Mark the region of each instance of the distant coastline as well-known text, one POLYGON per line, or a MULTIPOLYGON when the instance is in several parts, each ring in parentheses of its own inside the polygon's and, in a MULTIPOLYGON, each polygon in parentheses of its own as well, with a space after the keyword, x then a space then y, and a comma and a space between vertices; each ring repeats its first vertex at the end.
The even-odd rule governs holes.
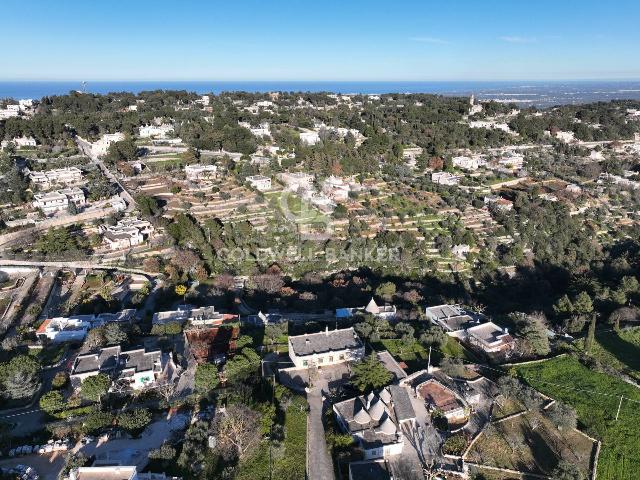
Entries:
MULTIPOLYGON (((98 81, 86 83, 86 91, 91 93, 128 92, 137 93, 141 91, 162 89, 171 90, 185 90, 201 94, 206 93, 219 93, 225 91, 243 91, 259 93, 272 91, 327 92, 350 94, 417 93, 428 93, 452 96, 467 96, 473 94, 480 100, 492 100, 517 103, 522 106, 534 106, 545 107, 562 104, 576 104, 617 99, 627 99, 640 100, 640 80, 631 81, 560 81, 556 82, 530 81, 406 81, 358 82, 341 81, 179 81, 98 81)), ((56 82, 52 81, 0 81, 0 98, 13 98, 17 99, 30 98, 38 99, 44 96, 61 95, 83 88, 81 82, 65 81, 56 82)))

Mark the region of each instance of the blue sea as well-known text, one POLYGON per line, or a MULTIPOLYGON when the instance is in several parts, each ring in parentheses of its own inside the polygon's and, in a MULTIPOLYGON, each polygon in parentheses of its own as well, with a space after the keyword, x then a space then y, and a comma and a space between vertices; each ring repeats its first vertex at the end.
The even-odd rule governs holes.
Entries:
MULTIPOLYGON (((104 81, 86 82, 85 91, 94 93, 125 92, 136 92, 161 89, 170 90, 184 90, 201 94, 234 91, 263 92, 277 91, 298 92, 319 92, 377 94, 386 93, 429 93, 453 96, 467 96, 473 94, 480 100, 493 100, 516 103, 522 106, 532 106, 545 107, 562 104, 576 104, 617 99, 631 99, 640 100, 640 81, 590 81, 536 82, 431 81, 417 82, 404 81, 384 82, 353 82, 267 81, 104 81)), ((17 99, 30 98, 37 99, 46 96, 66 94, 74 90, 82 90, 83 86, 80 81, 50 82, 27 81, 21 82, 5 82, 0 82, 0 98, 12 98, 17 99)))

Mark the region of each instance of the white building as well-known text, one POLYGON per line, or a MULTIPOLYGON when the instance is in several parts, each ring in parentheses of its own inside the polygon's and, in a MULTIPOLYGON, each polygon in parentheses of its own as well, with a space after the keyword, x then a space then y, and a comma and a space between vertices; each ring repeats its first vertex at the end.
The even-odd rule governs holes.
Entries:
POLYGON ((251 185, 251 187, 256 189, 260 191, 266 191, 272 188, 271 178, 266 176, 260 175, 254 175, 246 177, 246 181, 251 185))
POLYGON ((395 305, 390 305, 378 306, 373 297, 372 297, 369 303, 363 307, 358 307, 340 308, 336 309, 336 318, 349 318, 359 313, 364 314, 370 314, 378 318, 381 318, 387 320, 391 320, 395 318, 397 311, 395 305))
POLYGON ((301 143, 305 145, 310 146, 317 144, 320 140, 319 133, 314 131, 309 130, 305 130, 301 132, 300 131, 299 135, 301 143))
POLYGON ((261 138, 265 136, 271 137, 270 127, 269 123, 265 122, 261 123, 258 127, 253 127, 250 123, 246 122, 238 122, 240 126, 248 129, 255 136, 261 138))
POLYGON ((91 320, 94 316, 77 316, 69 318, 59 317, 44 320, 37 330, 36 335, 41 342, 47 341, 57 343, 74 341, 79 342, 83 341, 86 336, 88 331, 91 327, 91 320))
POLYGON ((512 170, 522 170, 524 166, 524 156, 520 154, 515 153, 511 153, 499 159, 497 163, 501 166, 507 169, 512 170))
POLYGON ((99 465, 101 466, 83 467, 72 469, 69 474, 69 480, 180 480, 176 477, 172 477, 162 473, 139 473, 136 466, 108 465, 109 466, 99 465))
POLYGON ((126 249, 143 243, 149 239, 154 230, 154 228, 150 222, 133 217, 121 219, 116 225, 109 226, 107 225, 100 225, 99 232, 103 234, 103 243, 107 245, 112 250, 126 249))
POLYGON ((291 191, 306 190, 311 189, 313 185, 314 176, 309 174, 297 172, 293 173, 284 172, 286 173, 280 173, 278 178, 284 183, 287 189, 291 191))
POLYGON ((323 181, 322 188, 323 193, 333 200, 339 202, 348 200, 349 196, 350 188, 349 184, 345 183, 341 177, 330 176, 323 181))
POLYGON ((517 135, 517 133, 513 132, 510 128, 507 123, 487 120, 478 120, 469 122, 469 128, 480 128, 501 130, 505 132, 513 135, 517 135))
POLYGON ((432 172, 431 177, 432 182, 442 185, 453 186, 460 184, 461 175, 457 175, 447 172, 441 171, 443 172, 432 172))
POLYGON ((164 138, 170 133, 174 131, 174 126, 170 124, 163 124, 159 125, 147 125, 139 127, 139 136, 143 138, 164 138))
POLYGON ((35 185, 42 188, 49 188, 52 186, 62 184, 67 185, 81 182, 83 178, 81 169, 75 167, 67 167, 69 168, 64 168, 45 171, 30 171, 28 174, 31 182, 35 185))
POLYGON ((289 350, 289 355, 296 368, 304 368, 316 366, 332 365, 352 361, 359 361, 364 357, 365 351, 364 346, 353 328, 334 330, 329 331, 327 326, 324 332, 294 336, 290 336, 288 340, 289 350))
POLYGON ((17 137, 13 138, 12 143, 14 143, 17 148, 31 147, 35 147, 37 144, 36 140, 32 137, 23 136, 21 137, 17 137))
POLYGON ((481 166, 486 165, 486 161, 477 156, 471 156, 473 157, 465 156, 457 156, 452 158, 452 163, 454 167, 459 168, 464 170, 473 171, 477 170, 481 166))
POLYGON ((513 202, 504 198, 500 196, 494 195, 489 195, 484 197, 484 203, 488 206, 492 205, 495 208, 502 211, 509 211, 513 209, 513 202))
POLYGON ((193 164, 185 166, 185 170, 186 178, 191 181, 205 180, 217 177, 217 173, 218 167, 215 165, 193 164))
POLYGON ((118 383, 121 388, 130 388, 136 390, 155 385, 159 380, 164 379, 170 380, 177 372, 177 368, 173 362, 170 354, 163 353, 159 350, 147 352, 142 348, 123 352, 120 345, 100 349, 98 352, 80 355, 75 359, 70 375, 70 380, 73 388, 79 388, 85 379, 102 373, 107 374, 118 383))
POLYGON ((384 388, 377 394, 373 392, 334 404, 333 409, 338 423, 343 431, 351 435, 362 449, 365 459, 385 458, 401 454, 404 446, 404 432, 412 430, 416 420, 416 415, 407 388, 396 385, 391 385, 384 388))
POLYGON ((91 143, 91 154, 94 156, 102 156, 106 155, 111 144, 117 142, 125 140, 125 134, 118 132, 113 134, 104 134, 98 141, 91 143))
POLYGON ((631 179, 626 177, 605 173, 601 173, 596 183, 602 184, 607 183, 612 183, 620 186, 624 188, 634 189, 640 189, 640 182, 631 179))
POLYGON ((76 207, 80 207, 86 204, 84 192, 79 188, 69 188, 61 190, 44 193, 38 193, 34 194, 34 199, 32 203, 34 207, 40 209, 46 215, 50 215, 60 211, 64 211, 68 209, 69 206, 72 202, 76 207))
POLYGON ((506 328, 501 328, 492 322, 487 322, 471 327, 466 330, 467 337, 466 339, 468 343, 479 348, 487 353, 497 353, 512 350, 515 344, 514 338, 508 332, 506 328))

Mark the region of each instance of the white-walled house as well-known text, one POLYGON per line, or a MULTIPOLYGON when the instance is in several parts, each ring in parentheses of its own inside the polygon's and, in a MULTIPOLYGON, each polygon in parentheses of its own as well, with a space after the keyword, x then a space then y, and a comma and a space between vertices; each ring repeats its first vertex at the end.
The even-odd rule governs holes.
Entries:
POLYGON ((319 133, 311 130, 306 130, 299 133, 301 143, 305 145, 310 146, 317 144, 320 140, 319 133))
POLYGON ((185 166, 185 170, 186 178, 191 181, 204 180, 217 177, 218 168, 216 165, 192 164, 185 166))
POLYGON ((447 172, 442 171, 440 172, 433 172, 431 175, 431 182, 442 185, 453 186, 460 184, 461 175, 457 175, 447 172))
POLYGON ((416 420, 416 416, 407 388, 396 385, 391 385, 384 388, 377 394, 373 392, 334 404, 333 409, 337 422, 343 431, 351 435, 362 449, 365 459, 385 458, 401 454, 404 446, 404 431, 411 430, 416 420))
POLYGON ((310 174, 298 172, 291 173, 287 172, 279 174, 278 178, 283 182, 288 190, 293 191, 304 190, 311 189, 313 185, 314 176, 310 174))
POLYGON ((18 148, 33 147, 35 147, 37 144, 36 140, 32 137, 23 136, 21 137, 16 137, 12 139, 12 143, 18 148))
POLYGON ((120 220, 117 224, 112 226, 102 225, 99 228, 99 232, 103 234, 103 243, 109 246, 111 250, 116 250, 129 248, 141 244, 149 239, 154 230, 153 224, 145 220, 141 220, 135 217, 128 217, 120 220))
POLYGON ((174 126, 170 124, 163 124, 159 125, 146 125, 139 127, 139 136, 143 138, 164 138, 170 133, 174 131, 174 126))
POLYGON ((91 143, 91 154, 94 156, 102 156, 106 155, 111 144, 117 142, 125 140, 125 134, 117 132, 113 134, 104 134, 98 141, 91 143))
POLYGON ((322 185, 322 191, 330 198, 335 201, 344 201, 348 200, 349 196, 350 188, 349 184, 344 182, 342 178, 333 176, 328 176, 324 181, 322 185))
POLYGON ((36 335, 41 342, 46 341, 57 343, 74 341, 79 342, 83 341, 92 325, 91 321, 94 315, 80 315, 68 318, 62 317, 57 317, 44 320, 36 331, 36 335))
POLYGON ((353 328, 331 330, 327 329, 323 332, 294 336, 290 336, 288 340, 289 348, 289 355, 296 368, 305 368, 313 366, 323 366, 361 360, 365 353, 364 345, 353 328))
POLYGON ((31 182, 33 185, 43 188, 49 188, 54 185, 60 184, 67 185, 81 182, 83 178, 81 170, 76 167, 70 167, 66 168, 62 168, 45 171, 29 171, 28 175, 31 182))
POLYGON ((72 203, 77 207, 85 206, 86 202, 84 192, 79 188, 69 188, 61 190, 44 193, 38 193, 34 194, 34 199, 32 203, 34 207, 40 209, 46 215, 51 215, 57 212, 67 210, 70 204, 72 203))
POLYGON ((108 375, 122 386, 136 390, 152 386, 162 379, 169 379, 176 373, 177 369, 170 355, 158 350, 147 352, 142 348, 126 351, 122 351, 121 346, 117 346, 102 348, 98 352, 80 355, 75 359, 70 375, 70 380, 73 388, 80 388, 83 381, 87 378, 102 373, 108 375))
POLYGON ((251 185, 251 187, 256 189, 260 191, 266 191, 271 189, 272 185, 271 178, 263 175, 254 175, 246 177, 246 181, 251 185))

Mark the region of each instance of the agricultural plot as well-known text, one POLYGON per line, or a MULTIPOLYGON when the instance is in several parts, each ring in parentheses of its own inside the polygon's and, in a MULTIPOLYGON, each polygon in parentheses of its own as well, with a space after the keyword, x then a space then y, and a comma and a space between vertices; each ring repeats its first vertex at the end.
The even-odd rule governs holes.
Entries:
POLYGON ((584 366, 574 357, 558 357, 547 361, 518 368, 518 372, 522 379, 541 392, 575 407, 578 414, 580 428, 590 435, 603 441, 598 463, 597 475, 600 480, 628 480, 637 479, 640 466, 640 390, 615 377, 593 371, 584 366), (615 417, 620 405, 619 418, 615 417), (621 405, 621 396, 625 396, 621 405))

